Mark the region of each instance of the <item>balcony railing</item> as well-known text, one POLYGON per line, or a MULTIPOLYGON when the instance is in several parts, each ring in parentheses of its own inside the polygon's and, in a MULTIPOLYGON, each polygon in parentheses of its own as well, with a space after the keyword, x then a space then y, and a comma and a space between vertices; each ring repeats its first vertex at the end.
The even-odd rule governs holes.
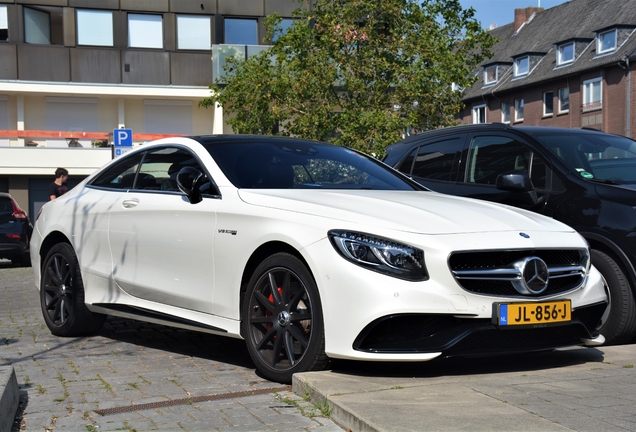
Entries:
POLYGON ((213 83, 224 83, 227 73, 223 68, 226 64, 228 58, 233 57, 240 61, 246 60, 250 57, 270 48, 268 45, 244 45, 224 44, 212 45, 212 57, 213 79, 213 83))

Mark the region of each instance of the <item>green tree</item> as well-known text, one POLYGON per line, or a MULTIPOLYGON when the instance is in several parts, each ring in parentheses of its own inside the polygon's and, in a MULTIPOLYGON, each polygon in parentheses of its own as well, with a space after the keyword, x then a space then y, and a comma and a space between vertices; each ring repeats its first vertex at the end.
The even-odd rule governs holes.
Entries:
POLYGON ((295 21, 285 34, 280 33, 280 16, 274 15, 265 20, 270 39, 276 39, 271 48, 245 61, 230 58, 226 66, 227 84, 212 84, 212 96, 199 104, 206 107, 218 102, 230 116, 228 122, 236 133, 289 135, 331 142, 382 156, 387 145, 399 140, 406 129, 424 130, 452 124, 461 105, 461 92, 451 90, 452 82, 463 88, 470 87, 476 78, 473 72, 481 61, 490 56, 489 49, 495 41, 474 18, 474 9, 463 10, 458 0, 317 0, 312 8, 305 5, 294 13, 295 21))

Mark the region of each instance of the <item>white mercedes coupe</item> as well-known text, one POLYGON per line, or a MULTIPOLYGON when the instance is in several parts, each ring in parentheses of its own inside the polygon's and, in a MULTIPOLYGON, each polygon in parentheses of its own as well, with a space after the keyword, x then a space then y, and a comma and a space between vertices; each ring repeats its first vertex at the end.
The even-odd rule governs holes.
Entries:
POLYGON ((377 361, 424 361, 442 357, 542 350, 575 345, 596 346, 605 341, 598 331, 608 302, 602 276, 591 265, 587 242, 568 226, 535 213, 493 203, 431 192, 375 159, 343 147, 292 138, 234 135, 169 138, 145 144, 106 165, 60 198, 45 204, 38 216, 31 244, 31 256, 44 319, 53 335, 76 336, 99 332, 107 314, 244 339, 257 369, 269 380, 290 383, 293 373, 324 369, 332 358, 377 361))

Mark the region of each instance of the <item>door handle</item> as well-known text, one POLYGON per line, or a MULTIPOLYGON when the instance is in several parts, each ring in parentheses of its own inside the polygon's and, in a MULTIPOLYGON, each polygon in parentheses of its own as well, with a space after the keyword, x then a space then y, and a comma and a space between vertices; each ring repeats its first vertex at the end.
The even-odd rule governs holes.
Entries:
POLYGON ((136 207, 139 203, 139 200, 135 199, 127 199, 122 202, 122 206, 125 208, 132 208, 136 207))

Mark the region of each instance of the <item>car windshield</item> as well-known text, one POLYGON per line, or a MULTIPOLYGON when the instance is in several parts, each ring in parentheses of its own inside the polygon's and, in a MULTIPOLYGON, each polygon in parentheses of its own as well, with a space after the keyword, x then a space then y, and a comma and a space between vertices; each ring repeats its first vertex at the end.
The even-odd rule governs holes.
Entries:
POLYGON ((582 177, 591 180, 617 184, 636 184, 636 142, 630 139, 614 135, 590 133, 584 133, 573 131, 569 133, 557 133, 545 132, 531 133, 535 138, 545 145, 568 165, 571 169, 582 177))
POLYGON ((230 142, 206 142, 202 143, 231 182, 239 188, 258 188, 289 189, 293 188, 312 189, 364 189, 387 190, 422 190, 416 185, 392 171, 376 160, 357 152, 342 147, 298 140, 265 140, 261 142, 234 141, 230 142))

